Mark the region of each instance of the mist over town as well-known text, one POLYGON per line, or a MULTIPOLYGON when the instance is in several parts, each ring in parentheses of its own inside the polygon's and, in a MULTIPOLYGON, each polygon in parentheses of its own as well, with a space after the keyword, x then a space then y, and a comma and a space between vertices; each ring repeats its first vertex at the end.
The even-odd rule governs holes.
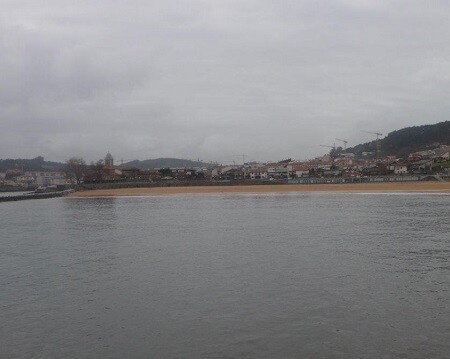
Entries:
POLYGON ((275 161, 282 158, 310 159, 323 154, 320 144, 333 145, 335 137, 346 139, 352 144, 363 143, 372 139, 364 130, 386 133, 408 126, 431 124, 447 120, 450 114, 447 91, 450 79, 449 47, 440 45, 450 42, 450 10, 447 1, 435 1, 432 6, 422 1, 360 1, 342 0, 274 2, 265 0, 210 2, 202 0, 176 1, 71 1, 20 1, 2 0, 0 15, 0 124, 0 158, 33 158, 41 154, 48 160, 62 162, 73 156, 82 157, 91 162, 103 157, 108 150, 127 160, 169 157, 219 162, 234 160, 236 154, 247 154, 252 161, 275 161))

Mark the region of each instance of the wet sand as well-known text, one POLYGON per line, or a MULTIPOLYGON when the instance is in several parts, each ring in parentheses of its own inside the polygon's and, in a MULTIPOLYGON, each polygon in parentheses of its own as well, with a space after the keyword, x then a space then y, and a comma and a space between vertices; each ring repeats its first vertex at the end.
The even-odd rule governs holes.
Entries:
POLYGON ((387 183, 368 183, 346 184, 327 184, 281 185, 251 185, 229 186, 202 186, 168 187, 136 188, 105 189, 78 191, 71 194, 70 197, 91 197, 114 196, 141 196, 181 194, 210 193, 257 193, 280 192, 315 192, 319 191, 332 192, 446 192, 450 193, 450 182, 405 182, 395 183, 389 182, 387 183))

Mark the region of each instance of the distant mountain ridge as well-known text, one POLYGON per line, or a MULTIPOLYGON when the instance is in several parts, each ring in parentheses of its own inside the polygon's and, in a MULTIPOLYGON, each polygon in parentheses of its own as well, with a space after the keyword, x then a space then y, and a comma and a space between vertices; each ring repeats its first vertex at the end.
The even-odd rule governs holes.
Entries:
POLYGON ((58 170, 64 168, 64 163, 55 162, 49 161, 45 161, 43 157, 41 156, 31 159, 0 159, 0 171, 5 171, 9 169, 18 169, 24 171, 39 171, 58 170))
MULTIPOLYGON (((407 156, 411 153, 425 150, 439 145, 440 144, 450 144, 450 121, 445 121, 436 124, 408 127, 395 131, 391 132, 385 137, 380 140, 380 156, 393 155, 397 157, 403 157, 407 156)), ((376 152, 376 140, 345 149, 349 152, 359 155, 364 152, 376 152)))
MULTIPOLYGON (((390 133, 385 137, 380 140, 380 156, 392 155, 399 157, 405 157, 412 153, 436 147, 440 144, 450 144, 450 121, 445 121, 436 124, 408 127, 390 133)), ((124 163, 118 166, 119 168, 132 167, 140 169, 180 168, 189 167, 213 167, 215 164, 176 158, 156 158, 158 159, 137 160, 124 163)), ((24 171, 39 171, 58 170, 62 169, 66 164, 59 162, 45 161, 44 157, 40 156, 32 159, 0 159, 0 172, 15 168, 24 171)), ((345 152, 352 152, 359 156, 364 152, 376 152, 376 141, 372 141, 347 148, 345 152)), ((340 147, 337 152, 344 152, 340 147)))
POLYGON ((169 168, 198 167, 211 167, 211 164, 200 161, 195 161, 183 159, 173 158, 156 158, 158 159, 138 160, 132 161, 121 164, 119 167, 132 167, 140 169, 157 169, 171 167, 169 168))
MULTIPOLYGON (((169 167, 173 168, 180 167, 200 167, 204 168, 213 166, 211 164, 200 161, 196 161, 174 158, 156 158, 158 159, 138 160, 132 161, 119 165, 118 168, 132 167, 142 169, 157 169, 169 167)), ((18 169, 24 171, 37 171, 60 170, 65 166, 65 163, 46 161, 40 156, 32 159, 0 159, 0 171, 5 171, 11 169, 18 169)))

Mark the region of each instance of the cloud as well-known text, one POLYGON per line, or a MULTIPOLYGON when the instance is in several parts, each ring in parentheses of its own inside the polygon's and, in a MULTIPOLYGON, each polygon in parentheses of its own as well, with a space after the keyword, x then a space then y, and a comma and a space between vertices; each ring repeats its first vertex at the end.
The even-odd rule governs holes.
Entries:
POLYGON ((41 154, 50 159, 63 160, 75 154, 81 154, 89 160, 101 158, 108 149, 118 158, 139 159, 163 156, 172 156, 210 160, 228 160, 239 153, 246 153, 249 159, 306 158, 323 152, 320 143, 333 143, 335 137, 349 139, 349 144, 369 140, 360 130, 377 130, 383 133, 406 126, 437 122, 448 119, 449 109, 446 93, 449 83, 450 4, 444 1, 360 1, 344 0, 275 2, 262 0, 212 2, 203 0, 153 1, 29 1, 2 1, 0 15, 0 157, 33 157, 41 154))

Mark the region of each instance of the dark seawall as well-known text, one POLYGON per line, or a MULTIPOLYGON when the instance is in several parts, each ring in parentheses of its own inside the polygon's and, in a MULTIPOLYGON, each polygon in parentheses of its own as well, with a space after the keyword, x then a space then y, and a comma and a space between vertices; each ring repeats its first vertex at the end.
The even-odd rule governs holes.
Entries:
POLYGON ((6 202, 17 201, 35 199, 43 199, 61 197, 65 196, 72 192, 74 190, 67 190, 63 191, 44 193, 35 193, 19 195, 14 196, 0 197, 0 202, 6 202))

